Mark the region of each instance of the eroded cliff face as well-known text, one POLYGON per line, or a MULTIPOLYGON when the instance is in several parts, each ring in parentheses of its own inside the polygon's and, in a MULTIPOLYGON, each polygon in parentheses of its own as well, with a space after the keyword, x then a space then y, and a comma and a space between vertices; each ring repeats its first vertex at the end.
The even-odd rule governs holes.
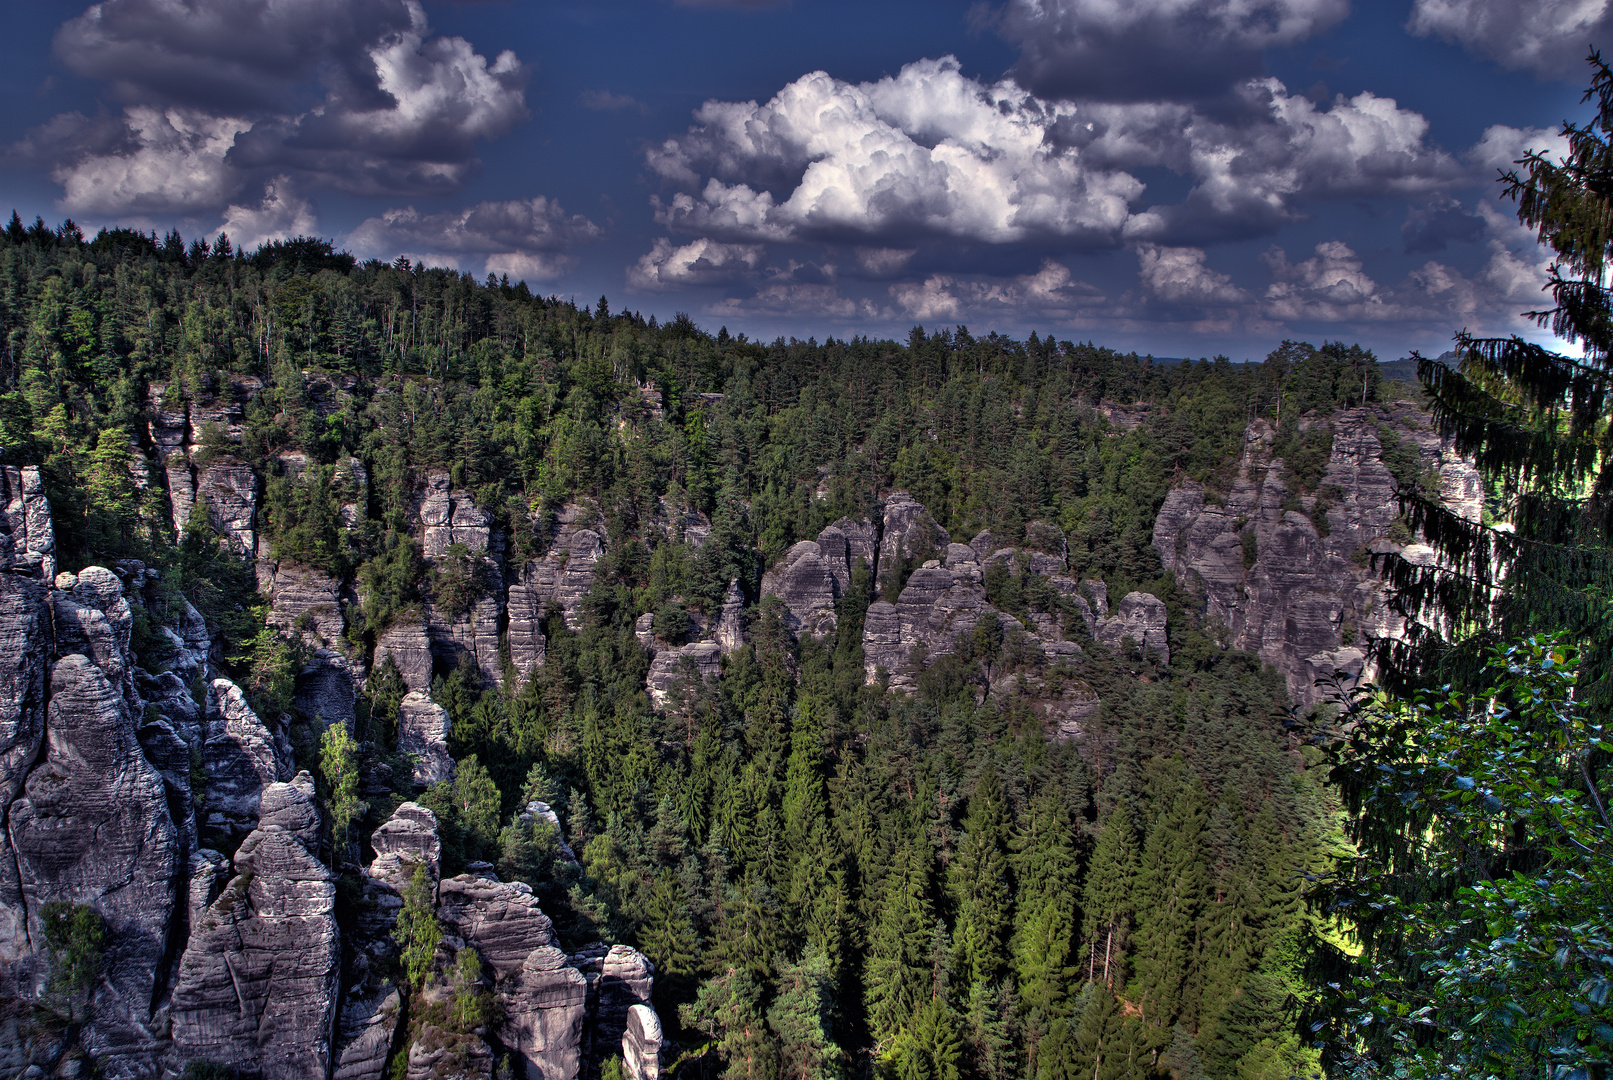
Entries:
POLYGON ((1348 410, 1307 422, 1332 427, 1332 448, 1324 473, 1312 492, 1301 492, 1283 462, 1272 450, 1274 431, 1264 420, 1249 425, 1235 481, 1223 495, 1189 482, 1170 491, 1157 518, 1153 542, 1167 568, 1201 594, 1207 615, 1225 625, 1225 645, 1255 652, 1283 673, 1296 704, 1307 707, 1321 699, 1317 680, 1338 669, 1361 672, 1368 638, 1399 636, 1405 628, 1385 604, 1384 586, 1370 568, 1370 553, 1405 548, 1415 559, 1433 556, 1400 527, 1395 477, 1385 463, 1383 436, 1414 446, 1425 470, 1437 478, 1444 502, 1466 517, 1477 518, 1482 493, 1477 473, 1443 444, 1414 406, 1399 404, 1348 410))
MULTIPOLYGON (((107 1077, 146 1080, 175 1075, 191 1062, 228 1063, 243 1077, 378 1080, 396 1054, 410 1075, 437 1076, 446 1043, 474 1044, 489 1076, 495 1059, 513 1052, 528 1077, 567 1080, 598 1071, 598 1054, 631 1054, 639 1075, 655 1075, 660 1025, 647 1005, 654 970, 640 953, 601 945, 567 957, 527 885, 500 882, 488 872, 438 882, 441 845, 432 811, 406 801, 372 836, 376 857, 360 874, 363 896, 354 926, 339 926, 334 850, 312 776, 298 771, 283 717, 258 717, 242 690, 213 666, 214 644, 194 607, 176 604, 161 631, 174 650, 154 672, 132 650, 132 592, 150 587, 155 577, 137 562, 56 573, 48 506, 15 468, 0 475, 10 498, 0 515, 0 995, 60 1011, 64 1001, 46 986, 51 969, 44 924, 48 904, 88 908, 105 921, 99 975, 71 1006, 83 1022, 56 1035, 15 1033, 2 1061, 25 1075, 73 1075, 88 1062, 107 1077), (390 935, 416 867, 426 868, 448 951, 476 949, 500 1004, 498 1028, 464 1036, 427 1025, 402 1046, 406 999, 388 975, 398 950, 390 935)), ((294 566, 270 563, 263 575, 274 625, 318 648, 297 682, 298 701, 329 722, 350 722, 355 665, 341 646, 343 584, 294 566)), ((424 694, 411 694, 403 736, 416 739, 422 783, 451 776, 446 713, 424 694)), ((438 650, 481 646, 428 613, 420 634, 423 663, 399 665, 428 677, 438 650)), ((464 542, 487 560, 485 541, 449 492, 446 529, 472 529, 464 542)), ((581 598, 580 573, 554 601, 581 598)))

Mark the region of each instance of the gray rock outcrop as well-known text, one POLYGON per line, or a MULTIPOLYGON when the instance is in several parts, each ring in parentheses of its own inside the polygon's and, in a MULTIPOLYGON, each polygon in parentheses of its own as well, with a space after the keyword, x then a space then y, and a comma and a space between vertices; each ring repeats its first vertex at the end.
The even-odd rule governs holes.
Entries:
POLYGON ((659 1057, 664 1041, 660 1021, 654 1010, 643 1004, 636 1004, 630 1007, 622 1042, 623 1073, 626 1080, 658 1080, 661 1074, 659 1057))
POLYGON ((272 783, 291 779, 291 753, 284 732, 270 730, 251 708, 240 688, 228 679, 216 678, 207 687, 203 739, 199 752, 206 785, 202 826, 232 836, 242 836, 256 827, 263 789, 272 783))
POLYGON ((529 886, 521 882, 507 883, 467 874, 443 880, 438 887, 438 916, 448 931, 471 943, 498 978, 506 978, 519 972, 530 953, 536 948, 554 943, 552 922, 541 910, 529 886))
POLYGON ((676 648, 658 652, 653 659, 646 679, 649 695, 657 708, 665 708, 678 684, 692 681, 697 683, 720 676, 723 648, 715 642, 696 642, 676 648))
POLYGON ((1114 614, 1097 622, 1095 637, 1113 651, 1120 651, 1124 640, 1129 637, 1139 648, 1156 652, 1162 663, 1169 664, 1169 653, 1166 624, 1167 612, 1164 602, 1150 594, 1134 591, 1126 595, 1116 606, 1114 614))
POLYGON ((593 581, 594 566, 603 554, 603 537, 593 526, 597 516, 577 505, 562 508, 545 556, 530 561, 520 569, 518 582, 510 588, 524 590, 519 602, 523 611, 545 613, 552 604, 563 610, 566 625, 573 630, 580 629, 582 601, 593 581))
POLYGON ((43 588, 12 574, 0 572, 0 825, 7 826, 0 830, 0 961, 14 961, 27 953, 30 947, 22 889, 9 837, 9 808, 20 793, 29 768, 40 752, 46 725, 46 681, 49 668, 50 621, 43 588))
POLYGON ((430 639, 424 623, 417 617, 400 616, 380 634, 375 650, 373 668, 378 672, 390 658, 408 689, 422 694, 429 691, 432 678, 433 662, 430 639))
POLYGON ((894 491, 885 500, 883 510, 883 525, 880 535, 878 558, 878 574, 885 575, 893 562, 923 554, 928 559, 946 551, 950 542, 948 532, 934 521, 928 510, 905 491, 894 491))
POLYGON ((570 964, 565 954, 550 944, 531 949, 516 973, 499 981, 497 994, 504 1020, 498 1031, 498 1039, 520 1055, 525 1066, 525 1080, 575 1080, 581 1071, 583 1030, 587 1011, 588 986, 583 974, 570 964))
POLYGON ((786 605, 785 623, 792 632, 817 637, 832 637, 837 622, 836 603, 841 593, 841 586, 830 561, 824 557, 820 544, 815 541, 802 541, 791 547, 781 560, 764 574, 761 585, 762 596, 777 596, 786 605))
POLYGON ((245 838, 234 859, 235 876, 192 929, 171 1000, 173 1052, 179 1066, 192 1061, 250 1063, 264 1080, 328 1076, 337 1010, 341 950, 335 915, 335 878, 318 857, 318 812, 306 774, 295 783, 275 785, 264 794, 265 822, 245 838))
POLYGON ((1476 472, 1440 442, 1418 411, 1405 405, 1344 410, 1323 421, 1332 424, 1332 454, 1314 495, 1291 492, 1282 463, 1272 452, 1274 429, 1260 420, 1248 427, 1237 477, 1225 496, 1214 496, 1195 483, 1182 484, 1168 494, 1155 523, 1153 542, 1167 568, 1202 592, 1206 615, 1226 626, 1226 645, 1253 651, 1284 673, 1292 698, 1303 707, 1321 699, 1316 680, 1338 669, 1361 671, 1368 637, 1398 637, 1405 627, 1387 608, 1383 585, 1369 567, 1369 552, 1401 546, 1389 538, 1399 514, 1394 478, 1384 463, 1380 427, 1416 444, 1426 469, 1437 471, 1446 503, 1465 516, 1477 517, 1481 491, 1476 472))
POLYGON ((892 689, 909 690, 913 687, 911 668, 917 652, 929 662, 955 651, 959 637, 971 632, 979 618, 1004 618, 988 602, 975 574, 966 568, 960 573, 935 565, 927 565, 913 572, 895 604, 880 601, 869 606, 864 625, 865 673, 870 684, 875 681, 880 668, 888 672, 892 689))
POLYGON ((8 809, 8 829, 27 915, 27 938, 36 949, 43 943, 42 907, 52 901, 91 905, 107 921, 108 939, 103 961, 105 976, 93 995, 84 1043, 94 1055, 114 1054, 133 1061, 149 1057, 156 1047, 150 1012, 161 973, 176 901, 175 884, 180 864, 179 834, 169 814, 163 780, 142 753, 129 705, 99 665, 82 654, 71 654, 58 661, 52 670, 43 762, 29 772, 20 796, 8 809))
POLYGON ((411 690, 400 702, 398 717, 398 753, 414 758, 413 781, 416 788, 423 789, 434 783, 452 778, 454 764, 448 748, 450 720, 447 712, 423 693, 411 690))
POLYGON ((37 467, 0 466, 0 568, 50 583, 55 578, 57 562, 54 528, 41 474, 37 467))

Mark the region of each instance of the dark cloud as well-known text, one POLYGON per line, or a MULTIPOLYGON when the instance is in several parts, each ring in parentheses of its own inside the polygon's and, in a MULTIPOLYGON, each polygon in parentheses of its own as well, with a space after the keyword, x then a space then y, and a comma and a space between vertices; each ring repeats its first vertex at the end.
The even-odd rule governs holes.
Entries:
POLYGON ((410 30, 420 9, 398 0, 105 0, 59 28, 53 46, 58 59, 80 75, 106 82, 119 101, 138 104, 177 104, 242 115, 283 112, 317 81, 359 107, 382 107, 385 102, 370 49, 387 38, 410 30))
POLYGON ((1586 56, 1592 47, 1605 48, 1613 44, 1613 9, 1603 0, 1416 0, 1408 28, 1415 34, 1439 37, 1508 68, 1529 71, 1542 78, 1582 85, 1587 77, 1586 56))
POLYGON ((1406 253, 1435 253, 1444 251, 1450 243, 1476 243, 1482 238, 1486 227, 1484 219, 1452 200, 1439 205, 1411 206, 1401 232, 1406 253))
POLYGON ((1042 96, 1123 101, 1195 100, 1217 96, 1239 82, 1262 73, 1264 50, 1302 40, 1338 22, 1349 12, 1347 0, 1009 0, 993 19, 999 33, 1022 50, 1010 74, 1042 96))
POLYGON ((507 49, 490 60, 463 38, 433 34, 417 0, 106 0, 65 24, 56 35, 56 54, 77 72, 102 81, 125 106, 122 117, 90 120, 71 113, 55 118, 12 147, 9 156, 49 165, 70 211, 198 213, 221 210, 228 199, 260 191, 284 204, 296 189, 332 189, 364 194, 438 194, 455 190, 477 173, 476 143, 504 135, 526 118, 524 67, 507 49))

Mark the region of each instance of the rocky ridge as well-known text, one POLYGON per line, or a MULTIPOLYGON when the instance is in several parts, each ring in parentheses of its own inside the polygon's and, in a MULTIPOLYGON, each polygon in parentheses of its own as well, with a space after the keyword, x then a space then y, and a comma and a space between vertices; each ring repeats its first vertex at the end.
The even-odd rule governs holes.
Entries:
POLYGON ((1276 432, 1263 420, 1248 426, 1235 480, 1223 496, 1190 481, 1169 492, 1156 520, 1153 542, 1167 568, 1201 592, 1206 613, 1226 626, 1225 645, 1252 651, 1283 673, 1295 702, 1305 707, 1321 699, 1317 680, 1339 669, 1359 674, 1364 668, 1368 638, 1400 636, 1405 626, 1386 606, 1384 586, 1369 565, 1372 552, 1403 549, 1412 559, 1432 559, 1432 551, 1398 527, 1396 480, 1385 463, 1380 431, 1414 443, 1425 469, 1437 476, 1443 502, 1465 516, 1477 519, 1482 493, 1478 475, 1427 427, 1425 416, 1408 404, 1349 409, 1307 423, 1332 425, 1332 446, 1326 469, 1314 493, 1299 492, 1272 448, 1276 432))

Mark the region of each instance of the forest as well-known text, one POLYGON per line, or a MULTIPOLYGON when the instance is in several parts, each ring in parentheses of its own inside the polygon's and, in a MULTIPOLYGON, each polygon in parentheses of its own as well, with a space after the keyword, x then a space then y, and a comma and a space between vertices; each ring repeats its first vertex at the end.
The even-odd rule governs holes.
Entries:
MULTIPOLYGON (((441 822, 445 876, 479 861, 532 888, 568 949, 600 939, 633 943, 655 963, 655 999, 679 1077, 1279 1078, 1322 1074, 1602 1076, 1613 1041, 1605 920, 1607 830, 1598 794, 1610 745, 1574 693, 1575 656, 1598 678, 1595 626, 1566 615, 1531 639, 1500 606, 1483 645, 1400 666, 1393 690, 1343 685, 1333 703, 1304 715, 1257 655, 1226 648, 1190 584, 1166 573, 1152 544, 1153 520, 1173 484, 1227 490, 1252 420, 1267 420, 1294 483, 1314 488, 1330 450, 1301 419, 1399 399, 1452 424, 1479 393, 1508 402, 1499 380, 1527 373, 1499 344, 1458 342, 1470 396, 1458 400, 1455 369, 1424 362, 1424 386, 1385 380, 1372 353, 1341 342, 1282 342, 1263 363, 1159 362, 1085 342, 915 328, 907 340, 760 340, 532 294, 525 285, 397 262, 359 262, 322 239, 295 238, 240 252, 229 242, 12 220, 0 244, 0 464, 41 466, 64 569, 136 559, 159 572, 159 599, 135 612, 134 648, 149 667, 168 647, 159 627, 188 599, 226 643, 222 663, 262 715, 292 714, 298 765, 316 773, 333 834, 340 917, 351 922, 370 832, 413 792, 396 740, 403 681, 386 663, 368 673, 351 735, 296 713, 292 689, 307 650, 267 622, 251 554, 234 551, 201 507, 176 531, 150 433, 155 400, 202 400, 250 383, 240 432, 203 431, 195 459, 244 462, 262 481, 256 558, 315 568, 349 584, 342 648, 362 662, 391 623, 427 603, 460 612, 500 583, 462 549, 427 558, 409 518, 424 476, 441 469, 491 515, 512 562, 541 554, 564 507, 587 504, 604 521, 604 548, 575 629, 556 608, 542 620, 548 653, 533 677, 490 684, 472 666, 436 672, 430 697, 449 712, 455 775, 417 796, 441 822), (920 558, 854 573, 831 637, 794 636, 759 587, 764 570, 836 519, 871 517, 891 490, 909 491, 955 539, 987 530, 1018 545, 1066 544, 1069 575, 1155 595, 1168 609, 1169 656, 1086 647, 1074 667, 1103 703, 1083 738, 1059 741, 1002 679, 1034 664, 1022 637, 981 634, 918 673, 911 695, 865 677, 862 625, 871 603, 895 600, 920 558), (665 634, 718 615, 731 580, 743 593, 750 633, 714 681, 689 683, 662 709, 645 692, 649 660, 634 626, 648 612, 665 634), (357 460, 367 476, 359 515, 344 517, 357 460), (520 811, 535 799, 556 809, 561 830, 520 811), (674 524, 691 514, 710 524, 698 546, 674 524)), ((1453 524, 1391 445, 1408 523, 1462 556, 1453 524)), ((996 573, 984 587, 1003 612, 1070 614, 1036 575, 996 573)), ((1452 593, 1383 560, 1428 626, 1452 593)), ((399 979, 419 994, 430 973, 409 950, 435 933, 429 912, 409 924, 399 979)), ((1540 398, 1547 433, 1605 439, 1601 398, 1574 430, 1540 398)), ((1516 454, 1486 473, 1493 507, 1513 506, 1516 454)), ((1468 425, 1457 441, 1481 459, 1497 437, 1468 425)), ((1605 541, 1562 532, 1547 541, 1605 553, 1605 541)), ((1552 486, 1534 454, 1521 479, 1552 486)))

